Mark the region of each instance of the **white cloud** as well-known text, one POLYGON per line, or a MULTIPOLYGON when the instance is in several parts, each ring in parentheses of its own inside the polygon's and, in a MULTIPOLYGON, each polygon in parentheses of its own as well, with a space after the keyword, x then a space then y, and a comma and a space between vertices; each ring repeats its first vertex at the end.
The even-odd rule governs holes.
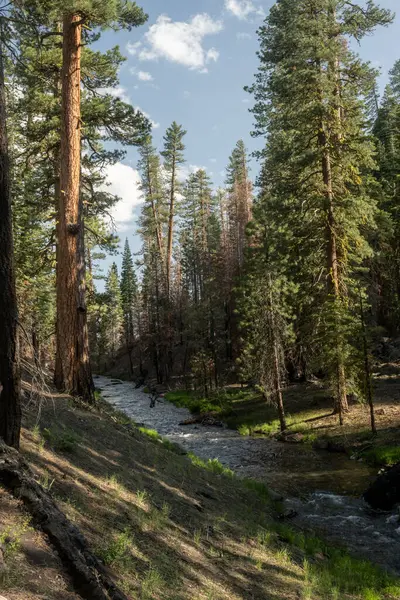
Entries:
POLYGON ((238 32, 236 35, 237 39, 242 40, 248 40, 252 39, 252 35, 246 32, 238 32))
POLYGON ((139 71, 137 75, 139 80, 147 82, 149 81, 153 81, 153 76, 148 72, 143 71, 139 71))
POLYGON ((189 22, 174 21, 166 15, 160 15, 155 23, 149 29, 145 35, 143 44, 139 46, 137 44, 129 45, 128 51, 132 54, 137 54, 140 60, 157 60, 162 58, 201 72, 207 72, 207 64, 212 61, 218 61, 219 53, 215 48, 205 49, 203 43, 205 37, 219 33, 223 28, 222 22, 213 20, 207 13, 195 15, 189 22))
POLYGON ((206 62, 210 62, 212 60, 216 63, 218 59, 220 54, 219 55, 219 51, 214 48, 212 48, 207 51, 206 60, 206 62))
POLYGON ((210 160, 209 158, 210 162, 215 164, 217 161, 217 159, 215 158, 210 158, 210 160))
POLYGON ((146 82, 150 82, 154 80, 153 75, 152 77, 151 73, 145 71, 139 70, 134 67, 130 69, 130 73, 135 76, 141 81, 146 82))
POLYGON ((183 93, 184 98, 187 99, 191 97, 191 92, 187 90, 186 89, 183 93))
POLYGON ((252 14, 260 16, 265 16, 265 13, 262 7, 258 7, 250 0, 225 0, 225 8, 236 17, 241 20, 245 20, 252 14))
POLYGON ((132 43, 128 42, 126 46, 126 49, 130 55, 136 55, 137 54, 140 47, 141 47, 141 43, 139 40, 138 42, 132 43))
POLYGON ((119 86, 120 87, 112 88, 113 87, 102 88, 99 90, 100 94, 104 94, 104 95, 108 94, 116 98, 120 98, 120 100, 129 104, 131 103, 131 101, 127 91, 125 87, 119 86))
POLYGON ((125 230, 135 221, 134 208, 141 204, 143 200, 141 192, 139 188, 140 182, 140 177, 137 170, 128 165, 119 162, 107 167, 107 181, 110 185, 104 185, 104 190, 116 196, 120 197, 120 201, 114 206, 111 213, 114 220, 119 231, 125 230))

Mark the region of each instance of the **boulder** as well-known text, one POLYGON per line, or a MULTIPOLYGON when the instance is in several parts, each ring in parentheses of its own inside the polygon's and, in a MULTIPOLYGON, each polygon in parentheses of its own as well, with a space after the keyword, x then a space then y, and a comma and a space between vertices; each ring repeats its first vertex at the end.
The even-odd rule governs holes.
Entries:
POLYGON ((304 436, 302 433, 298 432, 290 434, 289 434, 284 437, 284 441, 288 442, 289 443, 302 443, 304 440, 304 436))
POLYGON ((375 509, 386 510, 391 510, 396 504, 400 503, 400 463, 398 463, 392 467, 377 477, 377 478, 363 495, 366 502, 375 509))
POLYGON ((347 451, 345 444, 341 442, 326 438, 318 438, 314 441, 312 445, 314 449, 319 450, 324 450, 335 453, 346 453, 347 451))
MULTIPOLYGON (((276 439, 283 442, 294 443, 302 443, 304 439, 304 435, 302 433, 298 432, 291 432, 291 431, 287 429, 283 431, 282 431, 277 434, 276 435, 276 439)), ((254 433, 257 433, 256 429, 254 433)), ((262 433, 262 431, 259 432, 262 433)))

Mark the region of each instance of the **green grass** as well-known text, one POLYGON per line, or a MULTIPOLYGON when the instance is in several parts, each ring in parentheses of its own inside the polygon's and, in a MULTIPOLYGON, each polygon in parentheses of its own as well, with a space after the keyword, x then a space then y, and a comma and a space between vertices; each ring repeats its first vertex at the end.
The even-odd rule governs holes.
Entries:
POLYGON ((23 517, 16 526, 5 528, 0 534, 0 544, 6 559, 10 559, 20 552, 22 536, 32 529, 30 525, 31 520, 30 517, 23 517))
POLYGON ((140 427, 138 428, 141 433, 154 440, 161 440, 161 436, 160 435, 156 430, 144 427, 140 427))
POLYGON ((212 459, 204 460, 192 453, 189 453, 188 456, 194 466, 201 468, 214 473, 223 475, 232 478, 236 477, 234 473, 231 469, 223 466, 217 459, 212 459))
POLYGON ((170 451, 177 454, 186 454, 179 445, 174 443, 160 435, 156 430, 144 427, 139 427, 138 430, 144 435, 152 440, 156 442, 162 443, 162 445, 170 451))
POLYGON ((234 406, 235 402, 243 401, 255 396, 254 393, 247 390, 227 389, 216 390, 209 398, 203 398, 193 391, 180 390, 172 392, 168 392, 165 398, 176 406, 187 408, 194 414, 214 413, 223 417, 229 417, 234 410, 234 406))
POLYGON ((329 546, 318 537, 304 533, 285 524, 275 524, 273 528, 275 537, 268 531, 261 530, 257 536, 258 543, 268 546, 283 542, 289 546, 289 555, 293 555, 294 549, 299 550, 303 556, 303 564, 307 583, 306 590, 310 594, 309 599, 321 597, 334 600, 344 598, 343 594, 354 594, 365 600, 375 600, 396 599, 400 597, 400 589, 398 581, 370 562, 357 559, 349 555, 345 550, 329 546))
POLYGON ((400 446, 379 446, 364 451, 361 455, 363 459, 370 464, 374 466, 391 466, 395 464, 400 461, 400 446))
POLYGON ((266 501, 270 501, 270 495, 268 487, 262 482, 256 480, 250 479, 242 479, 243 483, 246 488, 254 492, 258 496, 262 499, 266 501))
POLYGON ((164 586, 164 582, 163 578, 157 569, 151 567, 142 582, 141 591, 141 598, 144 600, 150 600, 155 598, 155 597, 159 598, 158 593, 164 586))
MULTIPOLYGON (((104 405, 104 412, 62 405, 55 416, 51 409, 44 407, 44 416, 49 428, 56 431, 75 430, 93 452, 81 451, 62 456, 43 457, 38 451, 37 439, 34 444, 30 435, 25 440, 36 453, 33 466, 49 470, 49 478, 57 477, 53 490, 72 504, 64 508, 77 526, 85 533, 106 564, 112 568, 120 586, 130 597, 163 600, 228 600, 246 580, 245 597, 264 597, 263 590, 280 600, 295 598, 302 600, 395 600, 400 598, 398 584, 369 563, 349 558, 342 549, 335 550, 316 537, 272 520, 277 508, 264 482, 240 479, 217 460, 203 460, 193 455, 186 458, 170 453, 168 446, 154 430, 139 429, 126 416, 104 405), (68 461, 71 476, 67 481, 57 475, 68 461), (274 592, 275 579, 280 586, 274 592), (199 495, 207 499, 198 503, 199 495)), ((19 592, 21 577, 13 586, 19 592)), ((36 418, 35 414, 31 418, 32 428, 36 418)))
POLYGON ((54 428, 44 428, 41 434, 43 438, 55 452, 66 453, 71 453, 75 451, 77 445, 81 442, 81 438, 72 430, 67 429, 63 430, 59 430, 54 428))
POLYGON ((107 566, 111 566, 119 568, 124 568, 131 560, 131 550, 133 543, 133 536, 130 529, 126 528, 124 531, 118 534, 103 546, 97 549, 97 553, 99 556, 107 566))

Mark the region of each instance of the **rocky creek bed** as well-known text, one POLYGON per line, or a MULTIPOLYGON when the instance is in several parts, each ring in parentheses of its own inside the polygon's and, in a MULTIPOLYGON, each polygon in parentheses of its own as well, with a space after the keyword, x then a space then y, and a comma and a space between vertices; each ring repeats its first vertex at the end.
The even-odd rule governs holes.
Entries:
POLYGON ((177 407, 165 400, 157 401, 155 408, 150 408, 150 397, 140 389, 136 389, 133 383, 113 380, 102 376, 96 376, 95 383, 105 400, 138 423, 155 430, 172 442, 179 444, 185 451, 193 453, 205 460, 217 458, 222 464, 235 472, 238 476, 257 479, 286 496, 285 509, 293 514, 292 523, 321 533, 325 538, 346 546, 352 552, 358 556, 364 557, 400 575, 400 512, 382 513, 371 510, 360 496, 377 473, 362 462, 349 460, 345 455, 313 450, 304 445, 284 443, 260 437, 253 438, 241 436, 238 432, 226 428, 197 425, 179 425, 191 416, 187 409, 177 407))

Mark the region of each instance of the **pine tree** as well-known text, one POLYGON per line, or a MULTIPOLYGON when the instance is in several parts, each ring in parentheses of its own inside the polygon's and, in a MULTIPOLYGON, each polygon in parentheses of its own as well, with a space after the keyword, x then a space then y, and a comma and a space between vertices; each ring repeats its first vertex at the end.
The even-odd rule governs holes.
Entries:
POLYGON ((240 328, 242 339, 241 355, 238 361, 240 378, 245 381, 252 381, 261 392, 266 402, 274 404, 277 408, 281 431, 287 429, 282 390, 287 379, 285 360, 289 349, 293 344, 293 326, 294 318, 291 300, 296 293, 296 287, 288 280, 285 262, 274 244, 274 223, 269 220, 266 210, 267 197, 261 195, 254 207, 254 220, 250 227, 252 245, 247 249, 243 276, 237 303, 240 316, 240 328))
POLYGON ((167 310, 166 250, 165 238, 168 216, 168 202, 165 198, 161 164, 160 157, 152 144, 152 139, 147 137, 140 149, 140 160, 138 166, 141 177, 141 189, 144 200, 139 222, 140 226, 139 231, 143 241, 143 275, 142 290, 143 312, 144 318, 141 324, 142 336, 146 341, 145 346, 149 347, 150 360, 156 371, 157 382, 162 382, 166 370, 165 366, 168 338, 167 323, 168 319, 167 310))
POLYGON ((207 383, 207 390, 218 384, 219 346, 222 310, 218 274, 221 232, 220 227, 217 202, 212 193, 211 181, 205 170, 201 169, 189 176, 184 189, 181 211, 180 244, 181 252, 182 286, 181 295, 186 300, 184 309, 181 301, 180 308, 181 333, 185 336, 187 347, 199 359, 194 362, 203 369, 205 364, 212 365, 213 377, 207 383))
MULTIPOLYGON (((18 233, 16 251, 20 318, 26 331, 41 345, 40 337, 46 339, 46 347, 41 350, 43 357, 52 352, 53 339, 51 335, 53 315, 49 309, 44 331, 37 331, 37 314, 43 315, 44 306, 51 308, 53 300, 54 234, 54 204, 58 205, 60 166, 60 113, 62 53, 59 42, 62 33, 59 21, 54 21, 56 14, 49 9, 43 13, 43 4, 34 2, 24 3, 24 11, 15 10, 14 21, 18 33, 17 41, 20 59, 13 68, 12 77, 22 93, 13 99, 11 115, 12 126, 15 217, 14 226, 18 233), (32 36, 32 28, 24 22, 26 11, 39 30, 32 36), (46 303, 43 295, 47 289, 46 303)), ((120 145, 137 144, 148 129, 148 124, 143 115, 111 94, 104 94, 103 88, 118 86, 118 71, 124 60, 117 47, 102 53, 85 46, 82 58, 81 80, 82 84, 82 115, 84 126, 82 141, 83 150, 80 191, 83 207, 85 243, 91 243, 92 232, 96 231, 97 245, 104 246, 104 238, 111 238, 105 231, 103 220, 117 199, 104 190, 106 166, 124 158, 124 150, 105 148, 104 143, 113 140, 120 145)), ((56 380, 62 380, 61 363, 56 360, 56 380)), ((86 34, 85 44, 96 41, 98 34, 90 34, 86 34)), ((23 351, 31 352, 25 336, 20 339, 23 351)))
POLYGON ((164 167, 166 174, 167 182, 168 204, 169 202, 168 217, 167 252, 166 259, 166 276, 168 297, 170 295, 171 279, 171 270, 174 235, 174 221, 176 214, 176 197, 179 192, 180 186, 178 176, 178 167, 184 163, 184 157, 183 153, 185 149, 183 142, 186 131, 174 121, 171 126, 168 128, 164 137, 164 148, 161 154, 164 159, 164 167))
POLYGON ((11 179, 7 127, 5 78, 4 73, 4 65, 5 59, 4 44, 6 33, 2 15, 0 13, 0 174, 0 313, 2 317, 2 323, 0 327, 0 436, 7 445, 19 448, 21 422, 19 357, 17 343, 17 325, 18 321, 14 261, 11 198, 11 179))
MULTIPOLYGON (((130 356, 133 348, 134 341, 138 334, 137 314, 138 308, 138 286, 137 279, 134 268, 132 255, 127 238, 125 244, 122 261, 121 280, 121 303, 123 315, 123 320, 125 344, 130 356)), ((131 369, 132 372, 132 364, 131 369)))
POLYGON ((298 307, 303 339, 311 350, 313 344, 320 356, 313 355, 314 363, 328 370, 336 411, 340 417, 348 410, 347 397, 348 367, 352 353, 351 345, 354 319, 355 276, 358 268, 371 253, 365 234, 375 226, 376 203, 369 193, 367 180, 363 176, 373 165, 373 148, 366 132, 367 118, 359 95, 368 93, 371 87, 371 71, 350 50, 344 36, 360 38, 379 24, 389 22, 391 18, 389 11, 380 10, 370 1, 365 9, 353 3, 343 3, 338 0, 280 0, 271 10, 265 24, 260 30, 260 66, 255 83, 250 89, 255 98, 256 135, 267 135, 267 144, 258 156, 264 161, 260 183, 267 199, 264 210, 275 227, 269 228, 289 270, 288 275, 299 287, 298 307))
POLYGON ((382 216, 376 241, 377 255, 374 262, 372 275, 374 283, 375 301, 378 324, 388 329, 391 334, 399 330, 400 290, 400 188, 399 184, 400 168, 400 61, 397 61, 390 73, 390 83, 386 88, 377 115, 373 130, 377 143, 377 159, 379 168, 375 175, 381 186, 379 197, 382 216))
POLYGON ((225 266, 222 276, 224 291, 225 331, 227 358, 236 359, 239 353, 237 318, 235 307, 236 301, 235 287, 240 285, 243 272, 243 267, 245 252, 248 242, 246 231, 247 226, 251 218, 253 197, 252 190, 252 184, 249 178, 247 152, 243 141, 239 139, 229 159, 226 180, 227 192, 221 214, 223 233, 223 262, 225 266))
POLYGON ((61 160, 58 220, 57 289, 57 350, 56 383, 59 388, 81 396, 87 401, 92 402, 94 388, 91 374, 88 343, 87 312, 85 298, 85 262, 82 199, 80 194, 81 150, 81 128, 82 124, 80 91, 81 87, 81 64, 82 26, 90 24, 95 26, 110 27, 116 26, 129 28, 142 24, 146 19, 144 13, 132 2, 122 3, 118 1, 104 3, 88 2, 63 2, 53 10, 55 19, 63 17, 63 59, 61 76, 62 98, 61 136, 60 155, 61 160))
POLYGON ((108 357, 114 360, 122 345, 123 325, 123 314, 122 297, 117 265, 113 263, 108 273, 106 281, 106 293, 105 295, 107 308, 107 312, 104 316, 106 329, 105 333, 107 341, 106 345, 108 357))
POLYGON ((142 211, 141 220, 141 229, 146 232, 146 236, 154 239, 155 243, 163 270, 165 267, 165 247, 164 236, 167 219, 167 205, 164 199, 164 193, 160 158, 152 144, 152 139, 149 135, 144 141, 139 150, 140 154, 140 160, 138 166, 141 177, 141 190, 144 196, 145 204, 142 211))
POLYGON ((244 256, 244 251, 247 243, 246 234, 246 227, 251 218, 252 194, 252 185, 248 176, 248 162, 246 150, 243 140, 239 140, 229 159, 226 182, 228 191, 228 213, 229 225, 235 272, 239 273, 243 264, 244 256))

